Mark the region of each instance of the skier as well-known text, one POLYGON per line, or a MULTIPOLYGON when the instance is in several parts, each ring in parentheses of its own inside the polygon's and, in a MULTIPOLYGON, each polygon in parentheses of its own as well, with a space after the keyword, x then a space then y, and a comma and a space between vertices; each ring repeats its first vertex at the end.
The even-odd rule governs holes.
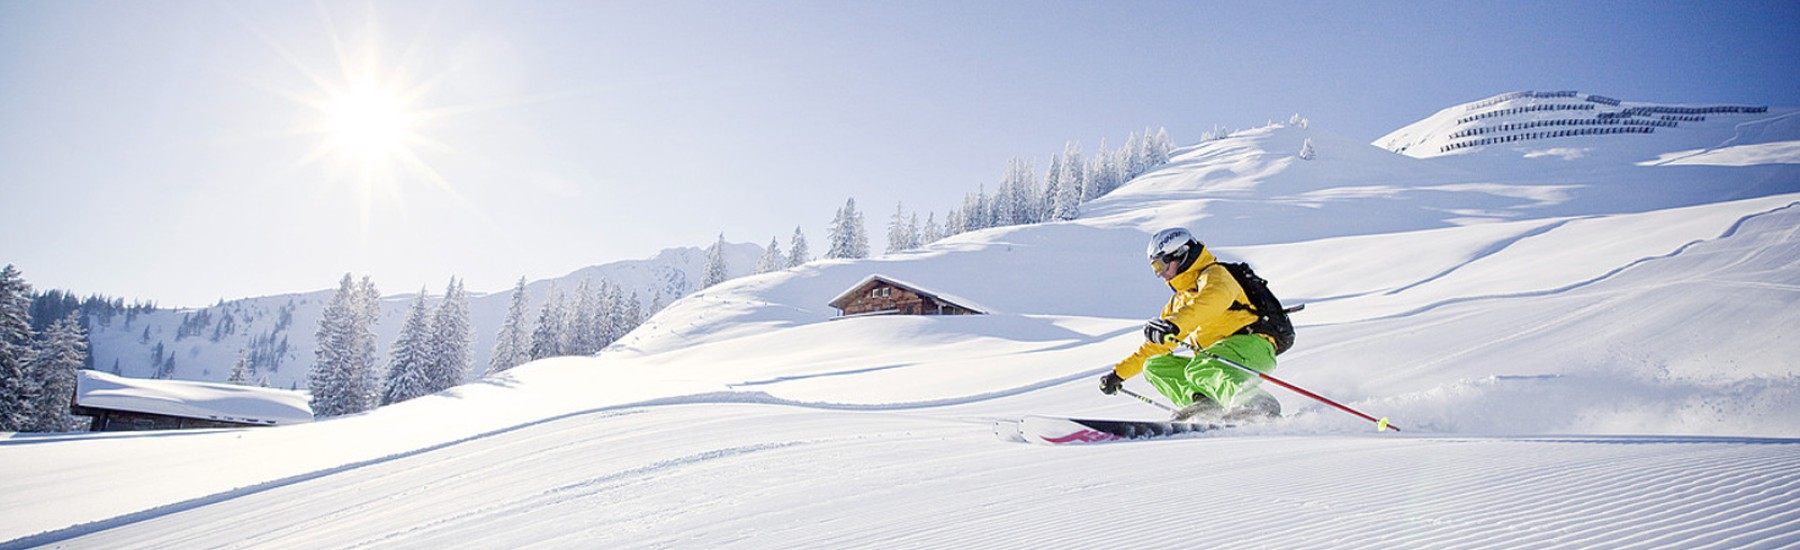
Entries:
POLYGON ((1249 304, 1244 291, 1228 270, 1218 263, 1214 255, 1184 228, 1170 228, 1152 235, 1147 252, 1152 268, 1175 292, 1158 317, 1144 326, 1146 342, 1101 378, 1100 390, 1110 396, 1119 390, 1124 380, 1143 372, 1149 382, 1178 407, 1173 419, 1179 421, 1197 418, 1233 420, 1280 416, 1279 401, 1258 386, 1261 379, 1211 358, 1175 356, 1176 340, 1260 372, 1271 372, 1275 366, 1274 338, 1247 330, 1259 316, 1233 304, 1249 304))

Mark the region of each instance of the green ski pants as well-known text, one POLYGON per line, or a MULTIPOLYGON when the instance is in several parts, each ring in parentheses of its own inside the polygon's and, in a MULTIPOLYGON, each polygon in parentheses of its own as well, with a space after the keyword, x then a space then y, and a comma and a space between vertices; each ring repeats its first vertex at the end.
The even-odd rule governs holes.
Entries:
MULTIPOLYGON (((1227 409, 1237 406, 1260 390, 1260 378, 1205 356, 1190 358, 1169 354, 1150 358, 1145 365, 1145 378, 1179 408, 1192 404, 1196 393, 1204 395, 1227 409)), ((1241 334, 1225 338, 1205 349, 1209 353, 1261 372, 1271 372, 1276 365, 1273 345, 1259 335, 1241 334)))

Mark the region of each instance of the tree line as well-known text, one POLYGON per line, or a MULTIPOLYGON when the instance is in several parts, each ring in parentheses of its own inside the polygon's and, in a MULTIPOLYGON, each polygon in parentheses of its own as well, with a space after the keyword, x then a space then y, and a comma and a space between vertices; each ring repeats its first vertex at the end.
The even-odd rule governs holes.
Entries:
MULTIPOLYGON (((308 379, 314 416, 325 418, 357 413, 443 391, 463 383, 471 374, 473 335, 468 298, 462 281, 452 277, 441 301, 431 308, 424 288, 414 299, 384 364, 380 359, 374 328, 379 319, 381 294, 368 276, 358 280, 347 273, 322 314, 318 329, 314 363, 308 379)), ((496 374, 533 360, 559 356, 595 354, 636 328, 646 315, 636 292, 626 296, 622 287, 603 280, 597 287, 585 279, 570 294, 554 287, 530 324, 529 297, 523 276, 514 288, 506 319, 499 329, 486 374, 496 374)), ((231 376, 242 379, 244 359, 231 376)))
MULTIPOLYGON (((984 184, 963 197, 961 205, 945 212, 941 218, 933 211, 922 222, 918 211, 909 212, 902 201, 888 220, 886 253, 913 250, 954 235, 991 228, 1076 219, 1084 204, 1113 191, 1130 180, 1168 162, 1175 146, 1165 128, 1153 133, 1147 129, 1142 134, 1130 133, 1124 146, 1114 151, 1102 140, 1096 153, 1085 157, 1078 142, 1068 141, 1061 153, 1051 155, 1048 167, 1041 178, 1031 160, 1012 158, 1002 178, 991 195, 984 184)), ((827 228, 825 259, 862 259, 872 255, 865 217, 851 197, 835 213, 827 228)), ((797 227, 784 254, 778 236, 771 239, 754 272, 759 274, 798 266, 812 260, 803 232, 797 227)), ((723 262, 717 255, 722 246, 714 245, 709 262, 723 262)), ((709 275, 703 287, 723 282, 709 275)))

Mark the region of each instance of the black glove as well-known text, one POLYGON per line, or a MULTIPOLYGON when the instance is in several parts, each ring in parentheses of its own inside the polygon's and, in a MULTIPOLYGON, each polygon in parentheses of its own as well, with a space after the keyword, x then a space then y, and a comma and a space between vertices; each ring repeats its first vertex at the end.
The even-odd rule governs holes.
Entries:
POLYGON ((1113 395, 1120 389, 1124 380, 1115 372, 1108 372, 1102 378, 1100 382, 1100 390, 1107 395, 1113 395))
POLYGON ((1179 338, 1180 332, 1180 328, 1170 320, 1159 318, 1150 321, 1145 325, 1144 332, 1146 339, 1150 342, 1158 344, 1165 344, 1168 338, 1179 338))

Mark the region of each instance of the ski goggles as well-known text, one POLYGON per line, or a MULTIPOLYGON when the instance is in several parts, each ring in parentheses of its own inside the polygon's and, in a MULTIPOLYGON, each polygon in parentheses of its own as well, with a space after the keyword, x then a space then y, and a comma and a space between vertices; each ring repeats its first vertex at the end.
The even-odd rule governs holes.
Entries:
POLYGON ((1170 263, 1169 259, 1159 257, 1150 259, 1150 264, 1154 272, 1160 274, 1164 272, 1170 263))

